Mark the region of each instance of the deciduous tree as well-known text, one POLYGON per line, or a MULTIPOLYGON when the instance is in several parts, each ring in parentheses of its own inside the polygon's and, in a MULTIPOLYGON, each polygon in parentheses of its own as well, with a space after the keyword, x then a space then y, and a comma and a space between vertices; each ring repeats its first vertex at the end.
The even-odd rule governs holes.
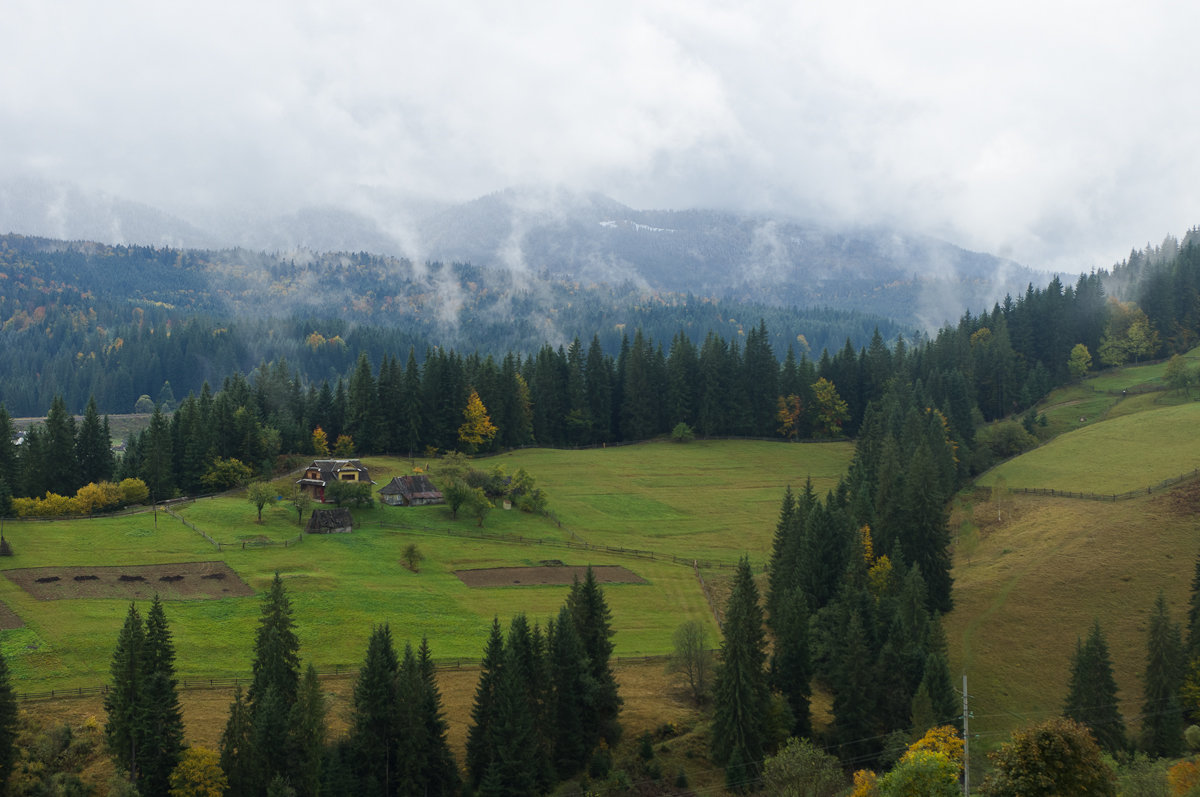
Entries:
POLYGON ((264 482, 253 482, 246 487, 246 499, 257 508, 257 523, 262 524, 262 514, 263 508, 269 504, 272 505, 277 501, 277 491, 270 483, 264 482))
POLYGON ((693 619, 686 621, 677 628, 674 634, 674 647, 669 666, 672 672, 682 675, 696 704, 701 705, 707 698, 712 666, 712 655, 706 627, 702 622, 693 619))
POLYGON ((477 391, 472 390, 463 413, 464 422, 458 429, 458 440, 464 444, 468 452, 473 452, 493 440, 497 433, 498 429, 491 421, 487 410, 479 396, 477 391))
POLYGON ((1098 797, 1114 797, 1116 793, 1114 775, 1102 758, 1100 748, 1084 726, 1065 718, 1052 718, 1035 726, 1014 731, 1011 740, 989 756, 994 769, 984 782, 979 793, 990 797, 1009 797, 1014 794, 1026 797, 1057 797, 1061 795, 1086 795, 1098 797))

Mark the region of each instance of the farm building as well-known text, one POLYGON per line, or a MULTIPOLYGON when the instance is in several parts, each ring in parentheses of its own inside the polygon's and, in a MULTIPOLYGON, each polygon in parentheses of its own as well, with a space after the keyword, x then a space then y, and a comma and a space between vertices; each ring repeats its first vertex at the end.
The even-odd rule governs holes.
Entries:
POLYGON ((337 508, 335 509, 316 509, 311 513, 309 522, 305 531, 310 534, 349 533, 353 530, 353 518, 348 508, 337 508))
POLYGON ((378 496, 381 501, 391 506, 417 506, 444 503, 443 494, 437 490, 426 475, 407 475, 393 478, 391 482, 378 491, 378 496))
POLYGON ((326 485, 333 481, 375 483, 371 481, 368 469, 357 460, 323 460, 314 460, 305 469, 303 476, 296 483, 302 491, 309 493, 315 500, 324 502, 326 485))

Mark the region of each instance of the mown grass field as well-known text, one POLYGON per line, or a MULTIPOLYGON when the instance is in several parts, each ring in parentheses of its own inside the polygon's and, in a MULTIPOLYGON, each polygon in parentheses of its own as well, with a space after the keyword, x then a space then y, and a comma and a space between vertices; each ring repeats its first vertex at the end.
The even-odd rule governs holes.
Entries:
MULTIPOLYGON (((1127 729, 1136 733, 1140 723, 1147 620, 1158 592, 1164 592, 1176 623, 1184 621, 1195 561, 1200 551, 1200 480, 1189 480, 1169 490, 1118 502, 1030 496, 979 488, 962 492, 953 509, 955 608, 945 619, 955 680, 967 673, 972 704, 971 728, 983 751, 997 747, 1015 729, 1061 712, 1076 642, 1098 619, 1108 642, 1127 729)), ((1162 363, 1117 370, 1056 392, 1048 400, 1049 412, 1072 413, 1077 417, 1063 424, 1065 433, 1038 448, 999 466, 977 480, 982 487, 998 484, 1108 494, 1143 488, 1200 467, 1200 404, 1175 393, 1159 392, 1121 398, 1095 390, 1118 391, 1160 377, 1162 363), (1080 428, 1072 427, 1084 411, 1096 413, 1080 428)))
MULTIPOLYGON (((146 514, 95 520, 6 523, 4 531, 17 555, 0 561, 0 569, 54 565, 108 566, 222 560, 260 595, 278 570, 291 596, 303 656, 322 670, 359 667, 372 625, 388 622, 399 641, 428 637, 436 658, 479 657, 493 616, 505 622, 518 611, 539 622, 557 613, 569 590, 565 585, 468 589, 452 572, 459 569, 536 565, 551 559, 570 564, 621 564, 650 583, 606 586, 615 629, 616 656, 669 653, 673 630, 686 619, 703 620, 717 640, 712 613, 691 567, 562 546, 573 532, 592 543, 642 548, 687 557, 713 557, 733 562, 744 553, 764 564, 785 484, 799 485, 810 472, 820 490, 832 485, 849 460, 850 444, 795 445, 743 442, 679 445, 660 443, 587 452, 526 451, 481 461, 484 466, 523 467, 543 484, 564 527, 547 518, 498 509, 487 515, 485 532, 546 542, 521 544, 450 535, 475 528, 473 519, 451 519, 447 507, 405 509, 382 506, 355 511, 358 528, 350 535, 306 535, 298 545, 241 548, 242 541, 295 539, 299 529, 295 510, 286 502, 266 509, 258 525, 254 507, 238 495, 201 500, 178 508, 178 514, 224 544, 220 551, 168 513, 146 514), (425 556, 417 574, 402 566, 402 551, 414 542, 425 556), (628 509, 619 496, 628 491, 628 509)), ((106 681, 111 651, 129 603, 108 599, 36 601, 6 579, 0 578, 0 597, 25 621, 25 628, 0 633, 18 691, 97 685, 106 681)), ((219 677, 247 673, 260 602, 257 597, 169 602, 166 609, 176 641, 181 677, 219 677)), ((407 460, 367 459, 380 486, 393 474, 412 470, 407 460)))
POLYGON ((1102 494, 1118 494, 1152 485, 1200 468, 1200 401, 1170 406, 1149 405, 1141 412, 1119 416, 1061 435, 1037 448, 998 466, 979 478, 979 485, 990 486, 1002 478, 1009 487, 1040 488, 1102 494))

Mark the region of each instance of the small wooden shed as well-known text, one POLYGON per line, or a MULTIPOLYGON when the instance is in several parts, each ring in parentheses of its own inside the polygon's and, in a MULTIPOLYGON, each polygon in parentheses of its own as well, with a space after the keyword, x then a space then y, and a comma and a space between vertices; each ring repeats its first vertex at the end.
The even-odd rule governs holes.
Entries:
POLYGON ((377 495, 383 503, 394 506, 418 506, 444 503, 444 498, 442 493, 436 489, 428 477, 422 474, 394 477, 390 482, 378 491, 377 495))
POLYGON ((306 528, 306 532, 323 534, 336 533, 351 533, 353 528, 353 516, 348 508, 334 508, 332 509, 314 509, 311 514, 309 522, 306 528))

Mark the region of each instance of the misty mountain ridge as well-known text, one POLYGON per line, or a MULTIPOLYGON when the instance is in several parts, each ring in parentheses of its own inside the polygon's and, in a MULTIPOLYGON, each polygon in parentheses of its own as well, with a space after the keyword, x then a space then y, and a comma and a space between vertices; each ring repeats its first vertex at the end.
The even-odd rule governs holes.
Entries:
POLYGON ((216 216, 198 225, 147 205, 59 184, 23 178, 0 183, 0 230, 59 239, 186 248, 243 248, 268 252, 363 252, 424 262, 464 263, 508 271, 517 282, 525 274, 686 293, 782 306, 822 307, 871 313, 931 330, 969 310, 976 311, 1047 277, 1009 260, 966 250, 936 238, 879 227, 836 228, 773 216, 712 210, 636 210, 601 194, 550 188, 508 189, 455 205, 422 205, 376 196, 360 211, 337 206, 307 207, 285 214, 257 218, 216 216))

